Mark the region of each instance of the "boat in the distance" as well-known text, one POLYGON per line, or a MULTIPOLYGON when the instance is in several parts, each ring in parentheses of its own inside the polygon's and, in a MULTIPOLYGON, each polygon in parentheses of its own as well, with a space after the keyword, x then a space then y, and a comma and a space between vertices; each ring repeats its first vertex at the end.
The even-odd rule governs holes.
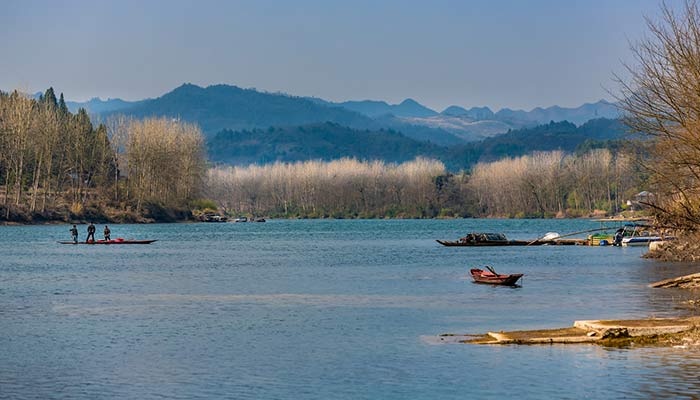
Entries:
POLYGON ((664 237, 653 235, 655 236, 637 236, 622 238, 621 245, 626 247, 631 246, 648 246, 650 242, 655 242, 667 240, 673 240, 676 238, 671 236, 664 237))
POLYGON ((511 286, 516 285, 516 282, 525 274, 499 274, 489 266, 484 267, 490 270, 487 271, 476 268, 471 269, 470 272, 475 283, 481 283, 499 285, 504 285, 511 286))
POLYGON ((117 238, 112 240, 100 240, 87 242, 59 241, 58 244, 69 244, 73 245, 77 244, 98 245, 102 244, 103 245, 114 245, 137 244, 150 244, 158 240, 141 240, 129 239, 117 238))
POLYGON ((537 246, 542 245, 583 245, 589 242, 585 239, 562 239, 558 233, 551 232, 541 238, 530 240, 510 240, 502 233, 490 233, 472 232, 456 241, 436 240, 439 244, 446 246, 528 246, 533 245, 537 246))

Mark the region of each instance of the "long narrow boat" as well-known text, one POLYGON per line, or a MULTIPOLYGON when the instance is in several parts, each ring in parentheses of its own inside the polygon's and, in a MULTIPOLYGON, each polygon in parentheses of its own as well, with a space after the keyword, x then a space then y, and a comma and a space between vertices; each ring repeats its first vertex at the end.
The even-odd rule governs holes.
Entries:
POLYGON ((542 244, 536 242, 532 243, 532 241, 511 240, 503 241, 493 241, 489 240, 485 241, 465 241, 461 239, 457 241, 437 240, 435 241, 444 246, 452 247, 454 246, 458 247, 471 246, 524 246, 531 242, 533 245, 542 244))
POLYGON ((474 282, 479 283, 513 286, 524 274, 495 274, 491 272, 475 268, 470 270, 474 282))
POLYGON ((588 239, 566 239, 544 240, 519 240, 497 241, 465 241, 461 240, 455 241, 437 240, 435 241, 444 246, 453 247, 494 246, 531 246, 554 245, 588 245, 588 239))
POLYGON ((133 240, 116 239, 108 241, 100 240, 88 242, 59 241, 58 244, 69 244, 74 245, 78 244, 97 245, 112 245, 135 244, 150 244, 158 240, 133 240))

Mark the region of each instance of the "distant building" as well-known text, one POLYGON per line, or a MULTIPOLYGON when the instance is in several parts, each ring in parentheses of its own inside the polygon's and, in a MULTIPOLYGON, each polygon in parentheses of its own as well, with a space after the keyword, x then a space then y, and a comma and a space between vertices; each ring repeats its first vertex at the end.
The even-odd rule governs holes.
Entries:
POLYGON ((649 204, 653 204, 655 201, 655 196, 653 193, 646 191, 642 191, 635 195, 632 201, 627 200, 627 205, 631 207, 632 210, 640 210, 648 208, 649 204))

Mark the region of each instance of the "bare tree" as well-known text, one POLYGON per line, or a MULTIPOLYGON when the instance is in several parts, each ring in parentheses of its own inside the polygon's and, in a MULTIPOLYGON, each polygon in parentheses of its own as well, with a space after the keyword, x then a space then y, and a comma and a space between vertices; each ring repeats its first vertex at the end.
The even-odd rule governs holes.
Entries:
POLYGON ((650 146, 651 159, 644 166, 650 170, 658 201, 653 206, 659 218, 665 224, 695 231, 700 225, 700 10, 696 1, 687 0, 679 13, 665 3, 661 8, 661 18, 658 22, 647 18, 648 37, 632 46, 636 64, 626 66, 630 76, 628 80, 617 78, 622 88, 620 102, 626 114, 624 121, 632 130, 649 136, 652 140, 650 146))

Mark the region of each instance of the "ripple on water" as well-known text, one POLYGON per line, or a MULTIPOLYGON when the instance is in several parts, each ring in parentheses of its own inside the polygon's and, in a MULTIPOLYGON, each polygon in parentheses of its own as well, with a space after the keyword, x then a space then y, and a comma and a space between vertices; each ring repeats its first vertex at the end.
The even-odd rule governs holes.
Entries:
POLYGON ((599 226, 589 221, 456 220, 448 221, 274 221, 264 224, 111 225, 115 236, 159 238, 150 246, 97 247, 56 245, 68 231, 62 226, 0 227, 0 398, 193 398, 360 399, 509 398, 516 391, 519 398, 628 398, 697 397, 700 360, 697 349, 606 349, 595 346, 432 346, 424 338, 446 332, 463 333, 566 326, 576 319, 662 316, 697 312, 682 305, 691 292, 648 289, 649 282, 692 271, 692 265, 662 264, 640 259, 639 249, 552 247, 474 249, 441 247, 432 240, 439 238, 454 239, 469 231, 501 231, 513 238, 527 239, 549 231, 570 232, 599 226), (500 271, 525 273, 523 287, 514 289, 471 284, 467 275, 468 267, 490 264, 500 271))

